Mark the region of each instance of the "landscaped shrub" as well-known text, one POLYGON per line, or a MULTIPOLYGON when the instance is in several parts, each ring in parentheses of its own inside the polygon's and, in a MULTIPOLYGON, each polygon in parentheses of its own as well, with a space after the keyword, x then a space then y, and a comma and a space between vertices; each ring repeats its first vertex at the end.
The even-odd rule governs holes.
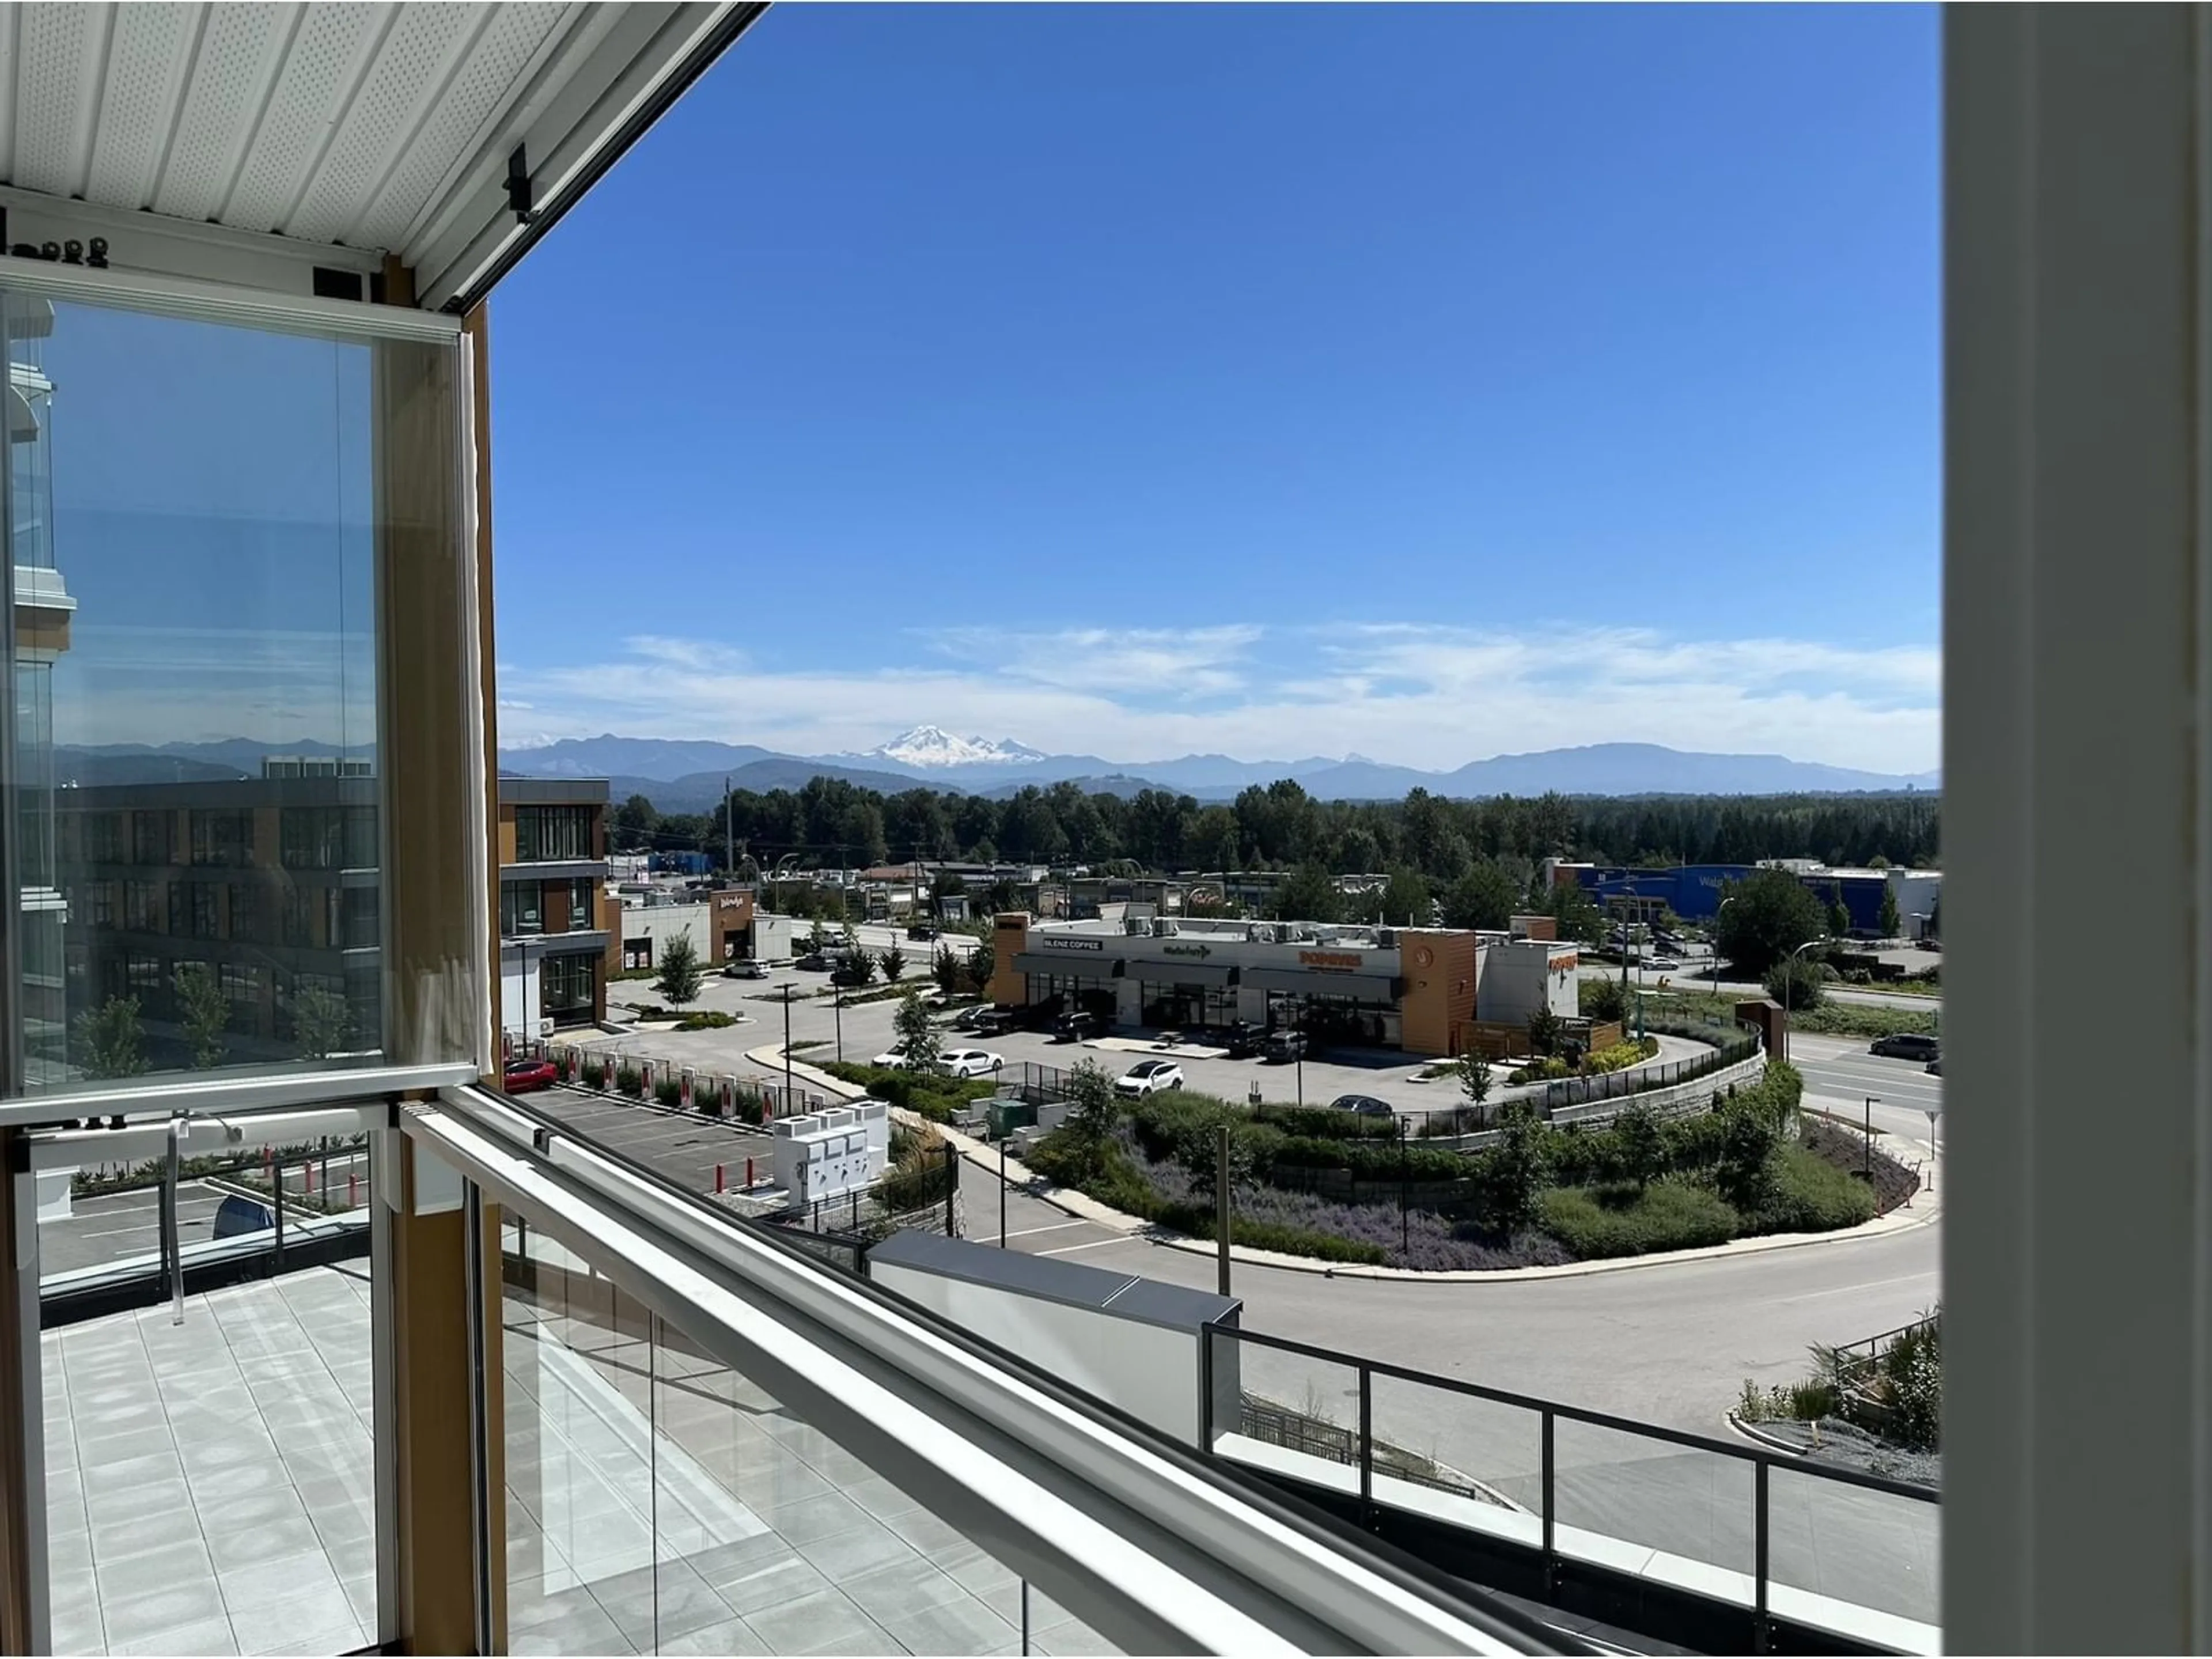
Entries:
POLYGON ((619 1092, 635 1097, 642 1095, 642 1080, 641 1073, 635 1068, 625 1063, 620 1066, 615 1075, 615 1086, 619 1092))
POLYGON ((679 1107, 682 1103, 682 1086, 679 1079, 664 1077, 657 1081, 654 1086, 655 1099, 660 1105, 669 1108, 679 1107))
POLYGON ((567 1050, 556 1052, 554 1058, 556 1077, 562 1083, 566 1084, 569 1082, 575 1069, 575 1060, 567 1050))
POLYGON ((1540 1224, 1579 1260, 1594 1260, 1719 1244, 1736 1237, 1741 1223, 1737 1212, 1711 1191, 1686 1182, 1660 1181, 1640 1192, 1632 1184, 1554 1188, 1543 1194, 1539 1204, 1540 1224))
POLYGON ((1559 1080, 1576 1075, 1576 1068, 1561 1058, 1546 1058, 1529 1066, 1517 1068, 1508 1074, 1508 1084, 1516 1085, 1535 1081, 1559 1080))
POLYGON ((1251 1112, 1252 1121, 1273 1126, 1291 1137, 1351 1139, 1395 1139, 1398 1132, 1395 1120, 1317 1106, 1304 1107, 1266 1103, 1251 1112))
POLYGON ((1583 980, 1578 987, 1579 1012, 1583 1016, 1601 1023, 1620 1020, 1626 1013, 1626 993, 1617 979, 1607 978, 1583 980))
POLYGON ((831 1075, 866 1089, 870 1095, 900 1109, 911 1110, 936 1122, 950 1121, 972 1100, 995 1093, 995 1085, 986 1079, 956 1079, 936 1073, 926 1073, 846 1062, 825 1062, 819 1067, 831 1075))
MULTIPOLYGON (((1630 1040, 1593 1051, 1585 1059, 1583 1068, 1586 1073, 1594 1074, 1620 1071, 1642 1063, 1648 1056, 1644 1048, 1637 1041, 1630 1040)), ((1652 1052, 1656 1052, 1656 1042, 1652 1052)))
POLYGON ((1765 1233, 1833 1231, 1862 1224, 1874 1217, 1877 1204, 1871 1187, 1801 1144, 1792 1143, 1780 1146, 1771 1165, 1771 1182, 1766 1200, 1747 1220, 1747 1231, 1765 1233))
POLYGON ((678 1031, 726 1029, 740 1023, 729 1013, 714 1011, 697 1011, 683 1015, 676 1025, 678 1031))

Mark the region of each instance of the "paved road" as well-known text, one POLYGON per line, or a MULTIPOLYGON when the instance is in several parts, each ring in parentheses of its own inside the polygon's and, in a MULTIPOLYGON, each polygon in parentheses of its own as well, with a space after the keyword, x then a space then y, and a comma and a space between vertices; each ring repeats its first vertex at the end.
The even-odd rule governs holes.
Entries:
MULTIPOLYGON (((1804 1376, 1811 1344, 1849 1340, 1906 1323, 1937 1297, 1939 1227, 1930 1226, 1887 1237, 1577 1278, 1485 1284, 1360 1280, 1234 1264, 1232 1291, 1244 1301, 1244 1328, 1623 1417, 1726 1437, 1723 1416, 1747 1378, 1762 1387, 1804 1376)), ((1752 1476, 1747 1464, 1604 1430, 1563 1424, 1556 1443, 1561 1520, 1748 1572, 1752 1564, 1752 1476)), ((1934 1621, 1940 1516, 1929 1506, 1781 1476, 1774 1483, 1774 1565, 1780 1580, 1934 1621)), ((1387 1380, 1376 1387, 1371 1410, 1377 1436, 1485 1480, 1530 1507, 1540 1500, 1540 1440, 1534 1416, 1433 1389, 1387 1380)), ((1115 1233, 1014 1190, 1005 1201, 1006 1247, 1210 1291, 1216 1284, 1214 1260, 1115 1233)), ((1352 1370, 1247 1346, 1239 1358, 1247 1389, 1352 1426, 1357 1423, 1358 1381, 1352 1370)), ((1000 1240, 999 1187, 988 1160, 964 1172, 969 1237, 988 1244, 1000 1240)))

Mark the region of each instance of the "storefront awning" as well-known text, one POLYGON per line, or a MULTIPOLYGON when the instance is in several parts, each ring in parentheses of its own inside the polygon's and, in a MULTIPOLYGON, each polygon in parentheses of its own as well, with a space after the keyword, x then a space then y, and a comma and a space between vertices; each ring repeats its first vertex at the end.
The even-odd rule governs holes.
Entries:
POLYGON ((1018 952, 1013 959, 1014 970, 1021 974, 1076 979, 1102 980, 1122 976, 1125 963, 1120 958, 1067 953, 1018 952))
POLYGON ((1344 998, 1378 1004, 1395 1003, 1401 994, 1401 981, 1395 976, 1278 969, 1254 969, 1245 971, 1242 982, 1245 988, 1294 994, 1344 998))
POLYGON ((1237 983, 1238 969, 1233 965, 1196 963, 1165 963, 1141 961, 1135 965, 1135 976, 1152 985, 1218 988, 1237 983))

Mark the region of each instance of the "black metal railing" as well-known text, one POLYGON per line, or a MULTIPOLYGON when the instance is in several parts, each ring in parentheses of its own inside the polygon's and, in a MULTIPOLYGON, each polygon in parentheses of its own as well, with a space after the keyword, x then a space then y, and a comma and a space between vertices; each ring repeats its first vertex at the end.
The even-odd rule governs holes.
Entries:
MULTIPOLYGON (((1890 1534, 1912 1513, 1940 1515, 1939 1491, 1845 1467, 1810 1462, 1797 1454, 1635 1420, 1342 1352, 1310 1344, 1219 1325, 1208 1327, 1201 1350, 1201 1447, 1228 1462, 1238 1461, 1219 1447, 1224 1434, 1244 1433, 1291 1450, 1357 1468, 1362 1524, 1371 1528, 1394 1505, 1376 1494, 1377 1478, 1406 1480, 1404 1449, 1378 1437, 1374 1413, 1377 1380, 1449 1395, 1524 1414, 1538 1437, 1536 1480, 1523 1510, 1534 1511, 1545 1594, 1556 1596, 1563 1569, 1599 1565, 1563 1549, 1558 1433, 1560 1424, 1583 1426, 1681 1451, 1720 1457, 1750 1468, 1751 1613, 1762 1651, 1775 1627, 1770 1593, 1774 1585, 1772 1474, 1778 1468, 1789 1480, 1814 1481, 1831 1492, 1874 1494, 1905 1507, 1875 1524, 1890 1534), (1351 1374, 1356 1380, 1358 1427, 1341 1425, 1278 1402, 1249 1401, 1243 1349, 1298 1356, 1351 1374)), ((1480 1498, 1493 1507, 1521 1479, 1446 1474, 1431 1456, 1412 1460, 1428 1468, 1413 1484, 1480 1498)), ((1890 1595, 1913 1607, 1879 1607, 1826 1588, 1814 1593, 1890 1616, 1936 1623, 1933 1583, 1917 1597, 1890 1595)), ((1696 1536, 1694 1516, 1668 1515, 1669 1538, 1696 1536)), ((1620 1540, 1659 1551, 1687 1550, 1686 1543, 1624 1536, 1620 1540)), ((1586 1533, 1599 1530, 1576 1518, 1563 1523, 1586 1533)), ((1436 1413, 1423 1413, 1433 1434, 1436 1413)), ((1785 1579, 1790 1590, 1809 1588, 1785 1579)), ((1417 1511, 1432 1522, 1432 1508, 1417 1511)))

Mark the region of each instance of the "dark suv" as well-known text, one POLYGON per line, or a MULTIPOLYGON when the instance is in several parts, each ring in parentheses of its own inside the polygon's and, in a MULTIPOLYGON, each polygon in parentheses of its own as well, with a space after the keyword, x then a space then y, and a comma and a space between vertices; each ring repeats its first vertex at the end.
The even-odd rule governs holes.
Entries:
POLYGON ((1263 1059, 1273 1062, 1286 1063, 1301 1060, 1305 1056, 1309 1046, 1307 1036, 1301 1030, 1283 1029, 1268 1033, 1263 1041, 1261 1051, 1263 1059))
POLYGON ((1054 1032, 1056 1040, 1066 1042, 1083 1041, 1100 1035, 1103 1029, 1103 1023, 1097 1014, 1086 1011, 1074 1011, 1060 1016, 1054 1024, 1054 1032))
POLYGON ((1870 1052, 1875 1054, 1926 1062, 1940 1060, 1940 1042, 1936 1036, 1919 1034, 1896 1034, 1878 1038, 1870 1044, 1870 1052))

